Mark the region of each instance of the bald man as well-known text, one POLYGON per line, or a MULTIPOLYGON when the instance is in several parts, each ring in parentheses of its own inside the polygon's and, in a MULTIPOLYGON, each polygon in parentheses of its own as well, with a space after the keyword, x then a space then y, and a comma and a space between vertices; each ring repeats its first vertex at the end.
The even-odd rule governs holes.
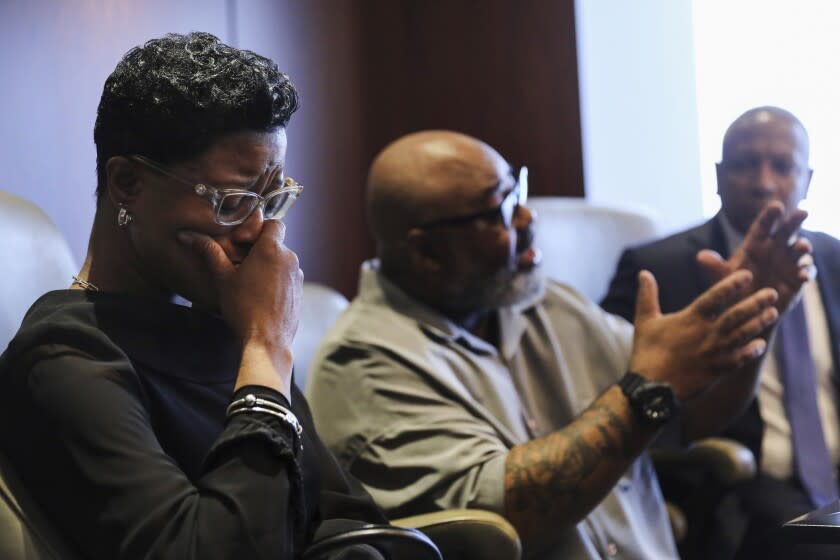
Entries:
POLYGON ((637 328, 605 312, 569 288, 543 280, 539 272, 540 253, 533 244, 531 211, 525 206, 527 171, 511 167, 493 148, 473 138, 448 131, 426 131, 403 137, 385 148, 373 162, 368 181, 369 218, 379 258, 363 265, 359 294, 326 339, 314 362, 308 390, 320 433, 341 460, 393 517, 456 507, 485 508, 505 515, 520 532, 529 559, 677 558, 656 478, 644 449, 665 422, 680 415, 688 433, 698 435, 719 429, 749 398, 771 324, 807 276, 795 263, 808 244, 786 245, 805 213, 795 214, 782 223, 780 205, 768 209, 749 237, 756 250, 749 261, 741 251, 726 263, 708 254, 708 265, 725 278, 681 312, 662 316, 657 309, 655 280, 642 273, 637 328), (773 256, 779 264, 768 277, 756 265, 773 256), (714 411, 694 405, 715 394, 714 411))
MULTIPOLYGON (((762 375, 758 395, 741 418, 723 433, 744 443, 753 451, 760 467, 760 477, 738 491, 739 502, 732 512, 744 511, 748 517, 738 522, 729 515, 724 522, 730 546, 736 546, 740 535, 729 530, 749 524, 744 545, 744 557, 770 558, 780 548, 765 549, 768 535, 782 523, 837 498, 836 482, 820 496, 805 486, 803 471, 795 458, 796 433, 805 432, 801 446, 805 461, 831 462, 821 467, 833 480, 840 455, 836 398, 838 353, 840 338, 840 241, 821 233, 803 232, 813 245, 813 258, 820 276, 803 291, 805 318, 793 343, 812 355, 816 372, 810 374, 817 390, 802 407, 820 410, 815 425, 796 431, 787 412, 795 403, 786 402, 786 398, 805 399, 793 387, 786 391, 778 352, 772 352, 762 375)), ((710 285, 708 276, 695 259, 700 249, 711 249, 726 257, 742 244, 748 226, 768 203, 777 201, 793 209, 806 197, 812 173, 809 164, 809 140, 804 126, 792 113, 776 107, 758 107, 745 112, 733 122, 724 135, 721 160, 717 165, 718 192, 722 204, 720 213, 700 226, 624 252, 602 307, 633 321, 635 310, 638 271, 650 270, 660 282, 659 301, 663 312, 681 309, 710 285)), ((798 357, 794 380, 801 380, 807 373, 798 357)), ((714 557, 721 558, 720 548, 715 548, 714 557)), ((806 475, 814 482, 819 473, 806 475)))

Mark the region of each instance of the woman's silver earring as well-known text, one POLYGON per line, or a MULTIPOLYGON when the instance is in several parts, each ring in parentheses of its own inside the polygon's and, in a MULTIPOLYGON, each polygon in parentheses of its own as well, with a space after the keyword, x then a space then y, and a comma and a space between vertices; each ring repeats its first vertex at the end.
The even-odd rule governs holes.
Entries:
POLYGON ((133 220, 133 216, 129 213, 125 207, 120 207, 117 218, 117 222, 120 227, 125 227, 133 220))

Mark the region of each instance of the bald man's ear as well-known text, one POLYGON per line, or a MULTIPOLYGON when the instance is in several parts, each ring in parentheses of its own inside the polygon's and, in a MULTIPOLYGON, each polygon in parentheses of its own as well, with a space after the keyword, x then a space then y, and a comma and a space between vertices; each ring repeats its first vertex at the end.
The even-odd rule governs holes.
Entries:
POLYGON ((141 179, 137 165, 127 158, 122 156, 116 156, 108 159, 105 166, 108 196, 116 206, 130 206, 139 193, 142 185, 141 179))
POLYGON ((442 255, 443 257, 442 244, 435 237, 425 230, 418 228, 411 228, 406 235, 406 248, 409 260, 412 264, 412 268, 429 272, 438 272, 442 267, 442 255))

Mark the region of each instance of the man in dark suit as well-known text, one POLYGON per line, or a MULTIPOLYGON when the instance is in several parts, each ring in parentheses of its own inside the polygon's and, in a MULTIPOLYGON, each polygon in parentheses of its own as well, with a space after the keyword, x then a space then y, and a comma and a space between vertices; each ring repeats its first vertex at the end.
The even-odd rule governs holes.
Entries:
MULTIPOLYGON (((838 347, 840 340, 840 241, 823 233, 802 232, 812 244, 818 278, 804 287, 798 315, 792 311, 782 317, 790 326, 784 336, 778 335, 763 371, 756 397, 741 417, 723 434, 747 445, 755 455, 760 472, 756 479, 737 489, 734 510, 747 516, 739 524, 746 527, 739 557, 774 557, 781 549, 768 538, 776 527, 837 497, 836 472, 840 450, 837 413, 838 347)), ((664 312, 681 309, 708 287, 710 280, 696 256, 703 250, 711 250, 726 258, 740 245, 749 225, 768 202, 778 200, 791 210, 806 196, 812 174, 808 164, 809 143, 806 129, 793 114, 775 107, 757 107, 736 118, 724 136, 721 161, 717 165, 717 180, 722 209, 715 217, 700 226, 624 252, 601 307, 633 321, 638 272, 646 268, 658 279, 660 304, 664 312)), ((729 526, 740 525, 729 518, 729 526)))

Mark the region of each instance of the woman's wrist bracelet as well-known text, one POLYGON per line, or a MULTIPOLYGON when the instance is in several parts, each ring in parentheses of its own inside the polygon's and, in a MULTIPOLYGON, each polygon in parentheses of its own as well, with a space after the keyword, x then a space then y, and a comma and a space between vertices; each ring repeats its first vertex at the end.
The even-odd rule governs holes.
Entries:
POLYGON ((245 412, 250 413, 256 412, 269 414, 278 418, 292 427, 295 436, 302 451, 303 447, 302 434, 303 430, 302 426, 292 411, 285 407, 271 400, 260 398, 253 394, 248 393, 243 397, 234 401, 228 406, 226 414, 228 418, 236 414, 245 412))

